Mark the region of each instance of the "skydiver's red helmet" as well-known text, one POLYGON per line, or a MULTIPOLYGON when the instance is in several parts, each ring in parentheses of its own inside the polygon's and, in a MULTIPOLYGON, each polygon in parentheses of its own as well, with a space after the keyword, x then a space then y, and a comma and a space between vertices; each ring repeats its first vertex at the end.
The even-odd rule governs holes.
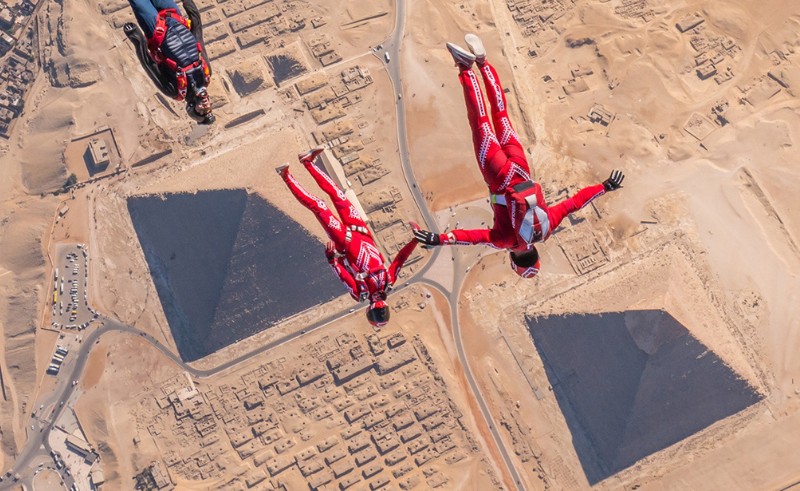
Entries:
POLYGON ((533 278, 539 273, 540 263, 537 248, 533 247, 525 252, 510 252, 510 264, 512 269, 520 276, 524 278, 533 278))
POLYGON ((371 303, 366 312, 367 318, 370 324, 376 327, 380 327, 385 325, 388 323, 390 316, 390 311, 387 303, 383 300, 378 300, 371 303))

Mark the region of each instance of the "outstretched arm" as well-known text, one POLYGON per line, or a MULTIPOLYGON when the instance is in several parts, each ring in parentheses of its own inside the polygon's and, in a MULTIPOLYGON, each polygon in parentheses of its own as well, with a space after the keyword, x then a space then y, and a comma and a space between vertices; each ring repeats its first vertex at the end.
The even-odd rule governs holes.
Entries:
POLYGON ((434 234, 428 231, 420 230, 414 232, 415 240, 426 245, 432 246, 445 245, 461 245, 484 244, 500 249, 506 248, 512 245, 504 234, 500 233, 496 228, 491 229, 474 229, 470 230, 460 229, 455 229, 450 232, 443 234, 434 234))
POLYGON ((582 208, 587 205, 596 198, 608 192, 611 192, 621 188, 625 176, 620 170, 613 170, 610 177, 601 183, 586 187, 582 189, 574 195, 564 200, 549 207, 547 212, 549 223, 549 230, 548 235, 558 227, 563 219, 568 215, 582 208))
POLYGON ((393 285, 401 268, 416 247, 418 242, 414 239, 412 239, 400 250, 392 262, 388 270, 389 284, 393 285))

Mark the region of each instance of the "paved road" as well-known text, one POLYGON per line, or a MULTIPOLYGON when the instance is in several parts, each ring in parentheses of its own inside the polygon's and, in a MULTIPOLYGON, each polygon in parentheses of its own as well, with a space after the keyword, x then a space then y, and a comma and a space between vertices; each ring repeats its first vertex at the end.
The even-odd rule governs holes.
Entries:
MULTIPOLYGON (((74 354, 76 361, 67 375, 63 370, 59 377, 63 379, 61 391, 53 402, 55 406, 53 414, 43 421, 46 426, 39 433, 32 433, 23 450, 17 457, 13 469, 27 469, 33 459, 50 451, 48 439, 53 422, 58 420, 77 387, 68 381, 79 380, 85 368, 90 351, 102 335, 108 332, 125 332, 142 337, 174 363, 194 376, 202 378, 209 377, 231 368, 259 354, 282 345, 350 314, 349 309, 331 315, 309 326, 255 348, 234 359, 212 368, 203 370, 195 368, 183 362, 178 355, 150 335, 134 327, 109 318, 101 318, 103 325, 87 336, 78 352, 74 354)), ((402 84, 399 62, 399 51, 404 29, 405 17, 405 1, 398 0, 394 31, 390 37, 383 45, 383 51, 376 49, 375 54, 383 60, 383 53, 389 53, 391 60, 386 66, 395 94, 397 117, 399 155, 404 175, 427 228, 434 231, 438 230, 437 223, 427 206, 427 202, 418 187, 410 165, 402 84)), ((428 262, 406 284, 419 282, 424 283, 442 292, 448 299, 458 354, 468 382, 478 403, 487 425, 518 490, 524 489, 522 482, 507 451, 487 405, 473 376, 464 348, 458 318, 458 301, 464 274, 457 274, 451 290, 432 280, 423 277, 436 261, 441 249, 435 247, 428 262)), ((32 482, 32 473, 26 471, 22 481, 27 484, 32 482)), ((12 483, 4 482, 0 484, 0 490, 12 488, 12 483)), ((395 291, 401 291, 405 287, 399 287, 395 291)))
POLYGON ((505 446, 497 426, 493 421, 492 415, 483 397, 479 387, 473 375, 464 347, 458 319, 458 305, 464 273, 458 273, 454 284, 459 286, 453 288, 453 291, 448 291, 442 288, 438 283, 425 279, 421 281, 439 290, 447 296, 451 310, 451 316, 458 355, 468 382, 478 403, 484 418, 495 442, 518 490, 525 490, 521 479, 505 446))
MULTIPOLYGON (((102 317, 99 320, 103 325, 87 335, 79 349, 73 349, 70 353, 74 361, 72 365, 62 367, 58 376, 61 381, 55 392, 55 398, 48 398, 46 406, 54 405, 53 414, 39 420, 40 424, 29 434, 29 438, 21 453, 16 457, 13 467, 16 473, 20 469, 24 470, 27 478, 27 470, 32 460, 40 455, 49 455, 50 448, 47 442, 53 425, 68 406, 67 402, 72 396, 77 387, 72 382, 80 379, 88 360, 90 351, 103 335, 109 332, 125 332, 142 338, 153 346, 174 363, 195 377, 206 378, 217 374, 241 363, 254 356, 282 345, 350 314, 349 309, 334 314, 306 327, 251 350, 238 357, 213 368, 203 370, 195 368, 185 363, 167 346, 157 340, 152 336, 134 327, 122 323, 114 319, 102 317)), ((4 482, 0 484, 0 490, 11 488, 12 483, 4 482)))
MULTIPOLYGON (((402 79, 400 71, 400 60, 399 51, 404 31, 406 1, 398 0, 394 30, 391 36, 383 45, 385 52, 389 53, 390 59, 386 66, 395 94, 400 159, 405 178, 427 226, 430 231, 438 232, 438 226, 427 206, 427 202, 416 183, 409 157, 402 79)), ((459 357, 469 384, 495 442, 518 490, 525 488, 493 420, 491 413, 473 376, 464 350, 458 315, 458 299, 463 281, 463 274, 457 274, 451 291, 436 282, 421 278, 435 262, 441 250, 440 248, 434 248, 428 263, 415 275, 414 280, 419 280, 441 291, 448 299, 451 311, 451 321, 459 357)), ((381 56, 379 50, 376 55, 381 56)))
POLYGON ((405 0, 398 0, 394 30, 389 39, 382 44, 384 50, 378 50, 374 53, 385 62, 384 53, 388 53, 391 61, 385 64, 393 89, 395 98, 399 153, 402 169, 406 180, 421 214, 428 229, 434 231, 438 229, 436 221, 428 209, 425 199, 418 187, 411 167, 408 148, 407 131, 404 102, 402 78, 400 71, 400 59, 399 52, 404 31, 405 17, 405 0))

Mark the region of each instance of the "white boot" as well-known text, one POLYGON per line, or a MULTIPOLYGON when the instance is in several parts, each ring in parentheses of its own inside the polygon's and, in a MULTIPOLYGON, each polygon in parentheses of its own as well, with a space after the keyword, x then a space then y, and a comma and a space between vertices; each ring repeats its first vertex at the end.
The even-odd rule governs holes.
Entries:
POLYGON ((478 65, 482 65, 485 63, 486 55, 486 51, 482 42, 480 38, 476 35, 472 33, 469 33, 465 35, 464 39, 470 50, 474 55, 476 61, 478 65))
POLYGON ((456 66, 466 69, 470 69, 475 61, 475 56, 471 53, 465 49, 457 45, 447 42, 446 46, 451 55, 452 56, 456 66))

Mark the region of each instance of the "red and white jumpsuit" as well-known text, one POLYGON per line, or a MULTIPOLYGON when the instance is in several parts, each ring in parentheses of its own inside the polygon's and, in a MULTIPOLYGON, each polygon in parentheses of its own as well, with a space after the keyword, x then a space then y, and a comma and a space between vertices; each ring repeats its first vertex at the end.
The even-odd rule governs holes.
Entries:
POLYGON ((448 233, 440 235, 441 244, 483 244, 519 252, 527 250, 536 242, 544 242, 567 215, 581 208, 605 192, 603 184, 586 187, 573 196, 552 206, 547 206, 539 184, 535 182, 536 205, 533 218, 537 232, 535 240, 529 243, 520 236, 515 226, 524 216, 526 210, 518 210, 516 206, 500 204, 505 201, 504 193, 515 185, 531 180, 530 171, 523 148, 508 116, 505 97, 496 70, 487 61, 478 67, 486 87, 491 108, 491 125, 478 80, 471 69, 461 69, 459 79, 463 87, 469 122, 471 127, 475 152, 480 169, 491 194, 494 219, 493 228, 471 230, 455 229, 448 233))
POLYGON ((352 297, 358 301, 368 300, 372 302, 386 299, 386 292, 395 282, 400 269, 418 243, 413 239, 401 249, 387 270, 384 265, 384 258, 374 242, 372 235, 357 210, 329 176, 316 167, 312 162, 304 161, 303 164, 323 191, 330 196, 340 218, 335 217, 324 201, 308 193, 287 170, 282 176, 292 193, 300 203, 313 212, 333 243, 337 254, 343 256, 342 260, 335 256, 329 259, 332 268, 348 289, 352 297))

